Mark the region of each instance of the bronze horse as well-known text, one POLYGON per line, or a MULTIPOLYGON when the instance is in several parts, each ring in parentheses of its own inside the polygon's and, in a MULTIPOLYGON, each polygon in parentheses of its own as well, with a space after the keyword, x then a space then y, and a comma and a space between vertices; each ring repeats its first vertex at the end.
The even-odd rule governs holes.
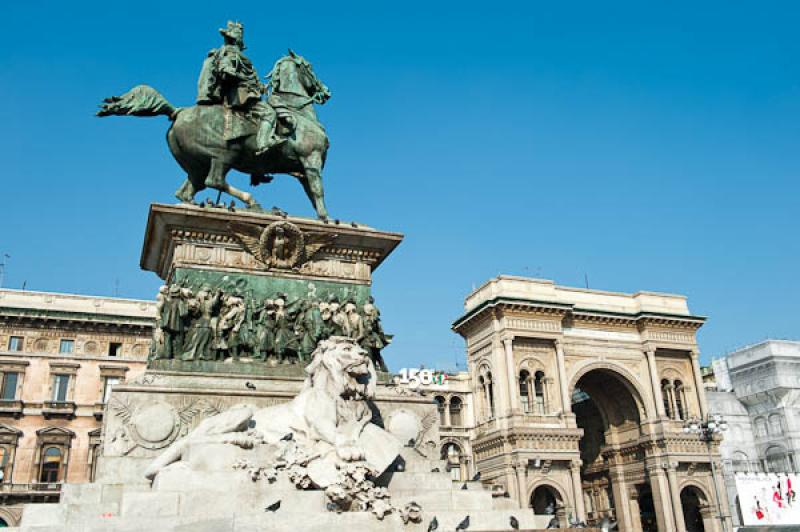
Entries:
POLYGON ((279 60, 271 73, 269 104, 276 109, 278 116, 278 128, 285 140, 269 148, 265 153, 257 155, 255 133, 229 141, 224 140, 223 133, 231 112, 223 105, 197 105, 185 108, 175 108, 156 90, 146 85, 139 85, 123 95, 105 99, 96 115, 168 116, 173 123, 167 133, 167 142, 174 157, 187 174, 187 179, 175 194, 184 203, 194 203, 195 194, 206 188, 212 188, 229 194, 245 203, 250 209, 261 210, 260 206, 251 195, 228 184, 226 178, 228 171, 234 169, 251 176, 251 185, 269 182, 273 173, 283 173, 295 176, 301 183, 319 218, 328 219, 321 174, 325 161, 329 143, 325 130, 318 121, 313 104, 324 104, 330 97, 330 91, 316 76, 310 63, 290 50, 288 55, 279 60))

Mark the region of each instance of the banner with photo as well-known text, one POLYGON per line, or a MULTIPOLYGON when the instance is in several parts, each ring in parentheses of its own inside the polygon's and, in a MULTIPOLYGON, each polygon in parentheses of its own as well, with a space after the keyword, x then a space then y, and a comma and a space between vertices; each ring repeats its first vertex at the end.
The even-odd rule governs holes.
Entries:
POLYGON ((743 473, 737 474, 735 478, 743 524, 747 526, 782 525, 800 524, 800 500, 796 499, 796 490, 800 484, 800 476, 792 474, 751 474, 743 473))

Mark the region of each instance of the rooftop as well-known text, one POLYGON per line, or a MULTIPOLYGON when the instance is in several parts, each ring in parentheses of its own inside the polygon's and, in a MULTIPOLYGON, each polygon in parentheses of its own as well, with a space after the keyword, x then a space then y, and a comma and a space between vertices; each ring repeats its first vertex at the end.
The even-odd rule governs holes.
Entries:
POLYGON ((80 315, 84 317, 142 319, 152 319, 155 315, 155 301, 71 294, 48 292, 28 291, 8 289, 0 289, 0 313, 9 314, 23 314, 29 316, 39 314, 80 315))
POLYGON ((501 275, 490 280, 467 296, 465 300, 465 309, 467 313, 490 301, 502 298, 522 301, 563 305, 574 309, 633 315, 648 313, 691 317, 685 296, 681 295, 642 291, 632 294, 562 286, 557 285, 551 280, 537 279, 514 276, 501 275))

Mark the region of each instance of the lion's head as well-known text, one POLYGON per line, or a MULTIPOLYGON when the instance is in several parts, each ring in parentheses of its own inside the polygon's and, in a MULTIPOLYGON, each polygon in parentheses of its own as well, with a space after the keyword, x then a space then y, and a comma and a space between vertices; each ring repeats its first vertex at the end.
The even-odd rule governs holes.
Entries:
POLYGON ((331 392, 338 396, 348 399, 362 400, 374 398, 375 394, 377 377, 374 365, 367 351, 361 347, 351 338, 340 336, 334 336, 324 340, 320 341, 312 355, 312 361, 306 369, 307 374, 306 387, 332 386, 331 392))

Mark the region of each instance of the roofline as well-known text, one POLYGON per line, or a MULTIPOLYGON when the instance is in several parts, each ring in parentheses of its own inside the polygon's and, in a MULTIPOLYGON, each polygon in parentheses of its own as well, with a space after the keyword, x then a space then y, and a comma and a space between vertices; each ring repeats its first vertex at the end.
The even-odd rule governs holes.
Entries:
POLYGON ((568 313, 574 314, 582 312, 614 317, 618 317, 635 320, 651 317, 659 318, 674 319, 704 323, 708 317, 702 316, 664 313, 649 311, 641 311, 633 314, 580 307, 573 304, 534 300, 504 296, 499 296, 490 300, 486 300, 454 321, 451 329, 457 332, 462 325, 488 308, 503 304, 526 304, 530 306, 541 306, 560 309, 568 313))
POLYGON ((109 300, 139 304, 146 304, 155 305, 155 300, 125 298, 110 296, 89 295, 64 292, 58 292, 16 289, 4 288, 0 288, 0 293, 28 294, 56 296, 57 297, 67 297, 79 299, 102 300, 109 300))

